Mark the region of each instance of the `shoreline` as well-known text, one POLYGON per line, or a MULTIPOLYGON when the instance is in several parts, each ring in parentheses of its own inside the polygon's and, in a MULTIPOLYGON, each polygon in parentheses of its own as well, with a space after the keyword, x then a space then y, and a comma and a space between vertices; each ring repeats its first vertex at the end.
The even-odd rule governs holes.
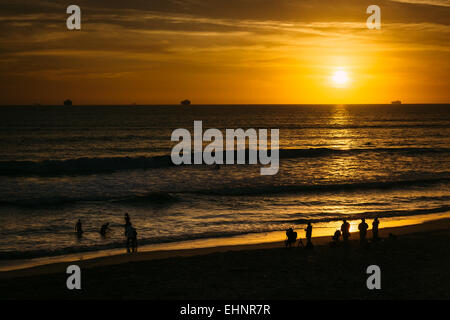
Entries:
POLYGON ((167 252, 154 252, 101 258, 75 263, 81 267, 81 290, 67 290, 66 283, 68 277, 66 270, 68 263, 55 264, 10 273, 8 278, 2 278, 0 282, 0 300, 44 300, 48 299, 89 300, 119 299, 160 300, 255 300, 364 299, 450 299, 450 246, 450 219, 442 219, 411 226, 379 229, 382 240, 362 246, 357 235, 353 233, 351 241, 346 245, 328 246, 329 237, 319 237, 312 239, 315 246, 313 250, 301 248, 285 248, 281 241, 266 244, 208 248, 167 252), (367 286, 368 274, 366 269, 374 264, 381 269, 381 290, 369 290, 367 286), (391 231, 396 237, 386 237, 391 231))
MULTIPOLYGON (((42 258, 44 263, 21 268, 14 268, 4 271, 0 271, 0 279, 7 279, 40 275, 46 275, 60 272, 71 264, 76 264, 84 269, 88 269, 126 264, 134 262, 139 262, 172 258, 200 256, 216 253, 221 253, 235 251, 249 251, 282 248, 284 247, 284 232, 278 231, 271 234, 282 240, 257 243, 246 243, 184 248, 176 248, 177 243, 171 245, 175 247, 174 249, 152 250, 148 250, 144 247, 139 252, 132 254, 123 253, 124 248, 111 250, 107 256, 101 252, 81 253, 74 256, 62 257, 46 257, 42 258)), ((411 224, 414 221, 408 220, 409 224, 391 227, 387 226, 379 229, 380 237, 385 238, 391 233, 398 235, 405 235, 420 232, 425 232, 439 230, 450 230, 450 217, 444 214, 444 217, 426 220, 419 220, 411 224)), ((315 246, 325 246, 331 241, 331 234, 324 236, 316 236, 312 238, 315 246)), ((351 228, 351 240, 359 239, 359 234, 351 228)), ((373 234, 369 228, 367 236, 369 240, 373 234)), ((304 243, 303 230, 300 235, 304 243)), ((383 220, 384 225, 388 222, 383 220)))

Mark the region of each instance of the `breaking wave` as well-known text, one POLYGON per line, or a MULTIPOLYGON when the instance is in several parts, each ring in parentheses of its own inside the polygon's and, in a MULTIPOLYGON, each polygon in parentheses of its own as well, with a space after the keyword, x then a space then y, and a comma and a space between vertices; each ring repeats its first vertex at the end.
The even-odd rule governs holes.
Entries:
MULTIPOLYGON (((161 168, 173 166, 170 155, 164 155, 166 156, 114 157, 82 158, 59 160, 28 161, 0 161, 0 176, 50 176, 73 175, 85 175, 114 172, 124 170, 146 169, 161 168)), ((317 148, 312 148, 308 149, 283 149, 279 150, 280 159, 322 157, 333 156, 350 156, 362 154, 368 154, 379 153, 412 155, 417 154, 450 154, 450 149, 446 148, 383 148, 349 149, 317 148)), ((246 150, 246 159, 248 159, 249 150, 246 150)))

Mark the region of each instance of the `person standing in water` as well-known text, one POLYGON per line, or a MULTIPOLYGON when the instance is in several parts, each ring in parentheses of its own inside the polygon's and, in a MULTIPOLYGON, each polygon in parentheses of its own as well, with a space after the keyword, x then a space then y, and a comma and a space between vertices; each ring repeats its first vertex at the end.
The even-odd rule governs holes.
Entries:
POLYGON ((109 228, 109 223, 106 223, 102 225, 100 231, 101 236, 104 237, 105 237, 107 233, 110 229, 109 228))
POLYGON ((125 221, 125 236, 127 236, 127 230, 128 226, 132 225, 131 224, 130 217, 128 214, 129 213, 125 213, 124 217, 125 221))
POLYGON ((308 222, 307 228, 305 229, 306 233, 306 237, 307 241, 306 248, 312 248, 313 246, 312 241, 311 243, 312 233, 312 227, 311 222, 308 222))
POLYGON ((83 232, 82 228, 82 224, 81 219, 79 219, 75 226, 75 230, 78 236, 81 237, 81 236, 83 232))
POLYGON ((373 237, 373 241, 378 241, 379 239, 378 229, 379 225, 379 221, 378 217, 376 217, 373 222, 372 225, 373 229, 372 230, 373 237))
POLYGON ((344 218, 343 223, 341 226, 341 230, 344 242, 348 242, 349 236, 350 238, 350 231, 349 233, 350 227, 350 225, 344 218))
POLYGON ((126 234, 127 240, 126 244, 127 250, 128 253, 133 252, 137 252, 137 232, 135 228, 133 227, 131 223, 127 225, 126 230, 126 234))
POLYGON ((362 218, 362 220, 358 227, 358 228, 360 232, 360 240, 361 244, 364 244, 366 242, 366 238, 368 226, 368 224, 366 223, 364 218, 362 218))

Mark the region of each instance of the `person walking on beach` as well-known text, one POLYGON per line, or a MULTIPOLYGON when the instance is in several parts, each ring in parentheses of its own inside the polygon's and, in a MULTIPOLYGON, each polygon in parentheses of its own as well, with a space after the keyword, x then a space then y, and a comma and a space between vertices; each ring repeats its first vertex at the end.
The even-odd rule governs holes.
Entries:
POLYGON ((364 218, 362 218, 362 220, 358 227, 358 228, 360 232, 360 240, 361 244, 364 244, 366 242, 366 238, 368 226, 368 224, 366 223, 364 218))
POLYGON ((125 235, 127 239, 126 244, 127 252, 131 252, 130 251, 132 240, 132 226, 130 222, 125 228, 125 235))
POLYGON ((348 242, 348 240, 350 236, 350 231, 349 233, 350 227, 350 225, 344 218, 343 223, 341 226, 341 231, 343 238, 344 242, 348 242))
POLYGON ((373 229, 372 227, 373 241, 378 241, 379 239, 378 229, 379 225, 379 221, 378 217, 376 217, 373 222, 372 225, 373 229))
POLYGON ((80 236, 81 238, 81 236, 83 232, 82 228, 82 224, 81 219, 79 219, 75 226, 75 230, 79 238, 80 236))
POLYGON ((138 248, 137 239, 137 230, 133 227, 132 226, 131 241, 132 252, 135 253, 137 252, 137 246, 138 248))
POLYGON ((312 235, 312 227, 311 222, 308 222, 307 228, 305 229, 306 233, 306 237, 307 241, 306 248, 313 248, 313 245, 311 241, 312 235))

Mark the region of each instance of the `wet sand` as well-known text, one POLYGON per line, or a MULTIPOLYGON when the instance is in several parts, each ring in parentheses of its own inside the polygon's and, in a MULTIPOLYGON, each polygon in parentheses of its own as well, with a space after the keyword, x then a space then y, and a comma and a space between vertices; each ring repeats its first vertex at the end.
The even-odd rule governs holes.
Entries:
POLYGON ((75 299, 247 299, 339 299, 344 298, 359 299, 363 298, 450 299, 450 219, 443 219, 410 226, 380 229, 380 235, 384 240, 365 247, 360 246, 357 233, 353 233, 349 246, 329 247, 330 237, 313 238, 314 250, 293 247, 286 249, 282 241, 262 244, 229 246, 194 249, 158 251, 110 256, 69 263, 65 262, 0 273, 0 299, 43 299, 52 298, 75 299), (66 288, 66 267, 71 264, 78 264, 82 270, 82 289, 71 291, 66 288), (366 268, 373 263, 381 267, 382 290, 368 290, 366 286, 366 268), (388 233, 396 234, 396 239, 388 239, 388 233))

